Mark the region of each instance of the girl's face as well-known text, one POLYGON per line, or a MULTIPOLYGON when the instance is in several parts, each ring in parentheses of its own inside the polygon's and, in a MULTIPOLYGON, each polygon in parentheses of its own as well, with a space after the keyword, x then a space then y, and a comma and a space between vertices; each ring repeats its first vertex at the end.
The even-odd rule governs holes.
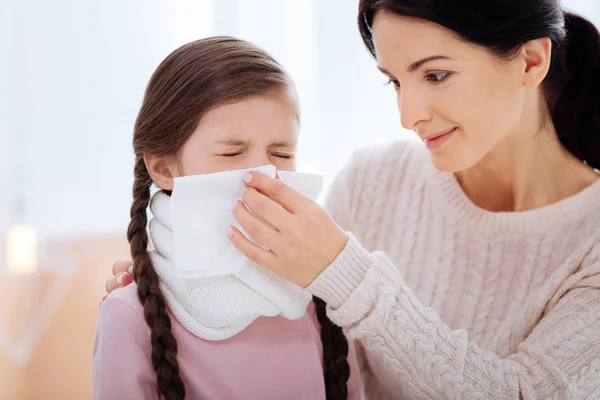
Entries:
POLYGON ((509 148, 517 143, 519 138, 538 129, 540 104, 538 85, 545 76, 549 62, 549 40, 528 43, 513 60, 500 60, 485 49, 475 46, 460 39, 451 31, 439 25, 426 21, 402 17, 383 11, 377 11, 372 24, 372 35, 379 69, 387 76, 396 89, 398 107, 402 126, 406 129, 414 130, 429 148, 433 161, 438 169, 453 172, 465 170, 479 163, 502 143, 502 148, 509 148))
POLYGON ((296 104, 284 94, 272 94, 244 99, 234 103, 218 106, 206 112, 195 130, 177 155, 169 159, 162 159, 152 156, 146 156, 146 162, 155 183, 164 190, 172 190, 174 177, 212 173, 249 168, 270 164, 276 166, 278 170, 296 171, 296 152, 299 127, 296 104))

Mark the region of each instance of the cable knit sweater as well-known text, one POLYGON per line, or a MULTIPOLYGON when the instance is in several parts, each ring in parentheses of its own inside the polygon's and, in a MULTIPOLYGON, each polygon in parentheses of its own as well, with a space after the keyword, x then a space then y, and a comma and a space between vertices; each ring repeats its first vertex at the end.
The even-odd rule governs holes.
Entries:
POLYGON ((327 301, 331 319, 343 327, 363 348, 363 375, 368 399, 600 399, 600 180, 572 197, 538 209, 522 212, 489 212, 475 206, 462 191, 453 174, 436 171, 422 143, 401 142, 358 152, 333 185, 326 206, 339 224, 352 233, 345 248, 335 261, 308 287, 309 291, 327 301))

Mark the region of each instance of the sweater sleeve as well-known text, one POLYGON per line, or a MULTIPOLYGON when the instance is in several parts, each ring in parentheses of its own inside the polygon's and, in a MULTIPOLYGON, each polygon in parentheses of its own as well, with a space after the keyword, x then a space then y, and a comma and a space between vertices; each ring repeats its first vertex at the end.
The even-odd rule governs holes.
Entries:
MULTIPOLYGON (((370 252, 350 233, 347 245, 334 262, 307 289, 328 303, 329 315, 333 322, 345 328, 349 336, 359 342, 366 352, 369 365, 381 375, 377 377, 390 393, 402 394, 400 398, 455 399, 567 399, 600 398, 600 263, 591 264, 567 280, 559 295, 547 305, 542 317, 514 354, 504 358, 481 348, 471 341, 466 331, 452 329, 443 323, 435 310, 424 307, 402 280, 398 268, 382 252, 370 252)), ((343 177, 334 186, 335 192, 331 192, 327 205, 334 218, 346 229, 352 229, 350 193, 343 177)))
POLYGON ((560 298, 544 315, 530 334, 518 347, 517 352, 505 358, 480 348, 469 340, 468 333, 463 330, 452 330, 442 322, 435 311, 424 307, 404 284, 396 267, 382 253, 368 253, 352 235, 345 249, 336 260, 308 289, 329 303, 331 320, 347 329, 350 337, 359 341, 370 355, 369 362, 378 364, 376 369, 395 379, 385 382, 388 389, 397 393, 405 393, 407 398, 460 399, 538 399, 597 398, 600 394, 600 262, 581 271, 582 279, 572 283, 560 298))
POLYGON ((117 400, 124 399, 133 400, 158 399, 156 380, 156 375, 151 364, 150 334, 149 330, 141 316, 127 304, 114 296, 109 296, 102 305, 93 348, 93 383, 95 400, 117 400))

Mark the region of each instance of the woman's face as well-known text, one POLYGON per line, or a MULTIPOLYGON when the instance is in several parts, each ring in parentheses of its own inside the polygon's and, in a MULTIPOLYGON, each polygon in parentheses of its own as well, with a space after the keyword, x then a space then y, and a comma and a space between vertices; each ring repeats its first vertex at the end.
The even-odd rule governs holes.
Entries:
POLYGON ((453 32, 431 22, 402 17, 383 11, 377 11, 372 26, 372 35, 379 68, 390 80, 395 87, 402 126, 406 129, 414 130, 426 144, 436 167, 441 170, 454 172, 467 169, 478 163, 506 138, 517 133, 522 125, 528 93, 523 84, 523 62, 518 58, 511 61, 502 61, 487 51, 457 38, 453 32))

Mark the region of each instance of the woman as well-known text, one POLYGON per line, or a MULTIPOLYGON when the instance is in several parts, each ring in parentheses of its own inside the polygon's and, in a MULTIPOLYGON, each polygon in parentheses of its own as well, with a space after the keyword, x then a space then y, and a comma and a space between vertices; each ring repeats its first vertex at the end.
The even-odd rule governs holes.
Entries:
MULTIPOLYGON (((597 170, 600 166, 600 36, 593 24, 578 16, 563 12, 557 0, 428 0, 360 0, 358 20, 363 39, 396 91, 402 126, 415 131, 425 144, 396 143, 357 152, 334 184, 325 207, 331 215, 281 182, 256 173, 246 177, 245 203, 260 220, 239 205, 233 212, 246 231, 271 251, 255 246, 234 228, 227 229, 235 246, 252 260, 272 270, 327 302, 330 317, 364 348, 364 381, 368 398, 484 399, 600 398, 600 182, 597 170)), ((126 271, 127 263, 117 263, 116 272, 126 271)))

